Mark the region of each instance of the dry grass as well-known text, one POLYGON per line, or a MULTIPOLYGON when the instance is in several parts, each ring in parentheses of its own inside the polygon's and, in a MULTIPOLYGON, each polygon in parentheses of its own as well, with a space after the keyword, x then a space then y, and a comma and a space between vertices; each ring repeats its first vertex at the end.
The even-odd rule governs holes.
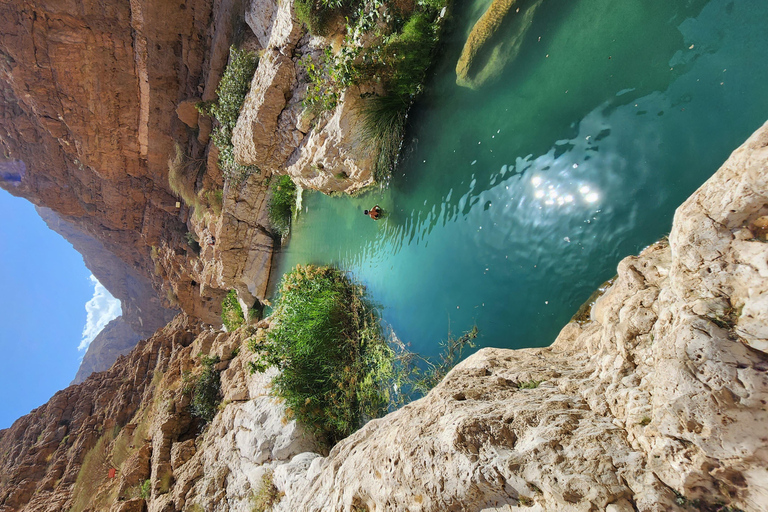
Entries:
POLYGON ((187 156, 179 144, 175 142, 174 149, 174 157, 168 160, 169 176, 168 174, 169 185, 173 193, 178 197, 182 199, 187 206, 198 208, 201 206, 197 195, 195 191, 197 179, 200 169, 200 165, 187 156))
POLYGON ((271 510, 274 505, 278 504, 284 494, 277 489, 273 482, 273 472, 269 469, 263 476, 260 485, 252 497, 252 512, 265 512, 271 510))
POLYGON ((86 509, 95 507, 102 510, 101 505, 106 505, 105 501, 109 499, 109 492, 105 492, 99 488, 108 480, 108 472, 112 465, 109 460, 110 450, 110 444, 114 438, 114 431, 110 430, 99 438, 95 446, 89 450, 84 459, 77 477, 73 493, 74 499, 70 512, 81 512, 86 509))

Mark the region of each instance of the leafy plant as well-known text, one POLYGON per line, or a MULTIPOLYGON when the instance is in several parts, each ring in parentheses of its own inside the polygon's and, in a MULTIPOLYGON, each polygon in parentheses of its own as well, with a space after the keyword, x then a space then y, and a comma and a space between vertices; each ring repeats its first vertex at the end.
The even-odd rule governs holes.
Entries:
POLYGON ((193 396, 190 405, 191 414, 201 419, 206 423, 211 421, 216 413, 218 405, 220 401, 220 372, 214 368, 220 360, 218 356, 210 357, 202 355, 200 360, 204 368, 198 377, 194 387, 193 396))
POLYGON ((393 368, 382 364, 394 360, 394 354, 382 334, 377 311, 365 295, 362 286, 353 282, 344 272, 329 267, 299 266, 284 276, 280 288, 280 298, 273 313, 274 324, 263 342, 251 341, 248 346, 257 353, 251 365, 252 371, 263 371, 273 365, 282 371, 273 380, 273 391, 285 400, 290 415, 331 445, 355 431, 369 419, 384 414, 390 402, 393 368))
POLYGON ((367 0, 362 2, 352 16, 347 17, 346 35, 338 52, 328 48, 317 62, 307 55, 302 62, 307 72, 309 83, 304 103, 311 111, 335 109, 342 93, 350 87, 374 81, 382 84, 385 94, 373 95, 366 100, 363 110, 365 129, 358 135, 367 146, 373 146, 378 153, 374 177, 379 182, 390 175, 402 143, 406 118, 414 97, 419 94, 437 42, 437 13, 445 4, 445 0, 435 0, 418 3, 408 12, 392 6, 381 0, 367 0))
POLYGON ((145 500, 148 500, 151 496, 151 481, 152 480, 148 479, 141 484, 140 489, 140 497, 145 500))
POLYGON ((273 326, 264 336, 263 330, 247 344, 256 355, 250 366, 252 371, 264 371, 273 365, 281 371, 273 380, 273 392, 285 400, 288 414, 330 445, 354 432, 370 419, 382 416, 391 408, 404 404, 410 398, 409 391, 425 393, 448 372, 461 355, 461 349, 477 336, 476 328, 457 339, 449 338, 445 351, 439 362, 433 363, 407 350, 400 340, 383 334, 377 309, 367 297, 364 288, 338 269, 300 265, 283 276, 279 291, 280 295, 272 314, 273 326), (417 366, 420 361, 428 368, 422 375, 417 366))
POLYGON ((229 333, 235 330, 243 324, 245 320, 242 309, 237 298, 237 293, 234 289, 229 291, 222 303, 222 322, 229 333))
POLYGON ((254 52, 238 49, 233 46, 230 50, 229 64, 225 70, 216 91, 218 98, 215 102, 202 102, 197 104, 198 110, 205 115, 213 116, 218 122, 212 133, 212 139, 219 151, 219 165, 225 177, 240 182, 259 169, 254 166, 238 164, 235 160, 232 142, 232 135, 243 104, 250 89, 250 84, 258 63, 258 58, 254 52))
POLYGON ((538 387, 542 381, 532 380, 527 381, 518 383, 518 389, 534 389, 538 387))
POLYGON ((276 233, 282 237, 289 232, 292 216, 295 209, 296 197, 297 193, 295 185, 289 175, 282 175, 272 180, 270 185, 271 193, 268 204, 268 216, 270 224, 276 233))

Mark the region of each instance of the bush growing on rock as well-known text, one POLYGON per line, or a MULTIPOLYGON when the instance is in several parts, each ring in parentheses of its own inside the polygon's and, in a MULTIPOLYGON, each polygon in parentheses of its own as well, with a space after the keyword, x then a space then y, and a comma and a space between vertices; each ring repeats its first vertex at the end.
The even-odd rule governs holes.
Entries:
POLYGON ((438 40, 439 12, 446 2, 442 0, 425 1, 405 7, 375 0, 364 0, 347 17, 346 36, 338 52, 328 48, 321 59, 315 61, 308 57, 302 61, 310 80, 304 105, 313 111, 335 109, 343 92, 352 86, 381 84, 375 88, 384 94, 372 94, 367 97, 363 111, 365 129, 358 134, 362 143, 373 148, 379 155, 374 173, 375 180, 380 181, 389 176, 400 149, 407 112, 414 98, 421 90, 425 75, 438 40))
POLYGON ((215 415, 220 401, 220 372, 213 367, 220 361, 218 356, 211 357, 205 356, 201 356, 201 361, 203 365, 203 371, 199 376, 194 386, 193 395, 190 405, 191 414, 201 419, 206 423, 211 421, 215 415))
POLYGON ((222 322, 228 332, 232 332, 244 323, 245 319, 242 309, 237 298, 237 292, 234 290, 230 290, 226 296, 222 303, 222 322))
POLYGON ((461 349, 477 336, 476 328, 457 339, 450 338, 445 344, 446 349, 439 362, 434 363, 411 352, 396 338, 384 336, 377 309, 367 297, 363 286, 355 282, 345 273, 335 268, 298 265, 295 269, 283 276, 279 291, 279 297, 272 315, 273 326, 266 334, 249 340, 249 347, 257 356, 250 364, 251 371, 264 371, 272 365, 281 371, 273 380, 273 392, 285 400, 288 414, 330 446, 358 429, 369 420, 381 416, 409 400, 412 392, 426 394, 461 357, 461 349))
POLYGON ((241 108, 250 89, 250 84, 258 63, 258 58, 254 52, 238 49, 233 46, 230 50, 229 63, 226 68, 216 91, 218 98, 216 102, 202 102, 197 105, 198 110, 204 115, 213 116, 218 122, 212 133, 212 139, 219 151, 219 159, 218 163, 226 179, 241 181, 254 172, 259 170, 254 166, 242 165, 235 162, 232 140, 232 133, 239 117, 241 108))
POLYGON ((281 371, 273 380, 273 391, 284 399, 290 415, 330 445, 347 436, 359 428, 369 419, 384 415, 395 392, 393 386, 398 376, 395 364, 396 355, 383 336, 377 311, 366 295, 362 286, 354 282, 343 272, 330 267, 298 266, 283 277, 280 288, 280 298, 273 313, 273 327, 263 340, 252 339, 248 346, 257 354, 251 365, 252 371, 263 371, 273 365, 281 371))
POLYGON ((289 231, 292 217, 295 207, 297 191, 296 187, 289 175, 281 175, 273 179, 270 187, 271 191, 271 195, 268 204, 268 215, 269 221, 275 233, 282 237, 286 235, 289 231))

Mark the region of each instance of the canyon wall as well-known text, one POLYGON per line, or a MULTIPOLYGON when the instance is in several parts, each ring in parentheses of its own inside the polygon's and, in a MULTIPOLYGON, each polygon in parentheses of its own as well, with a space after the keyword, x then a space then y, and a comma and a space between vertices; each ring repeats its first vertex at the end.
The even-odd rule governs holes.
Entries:
POLYGON ((187 140, 187 130, 175 115, 176 104, 186 97, 198 95, 209 38, 208 29, 212 11, 211 0, 192 0, 170 4, 140 0, 125 2, 51 0, 39 2, 5 2, 0 5, 0 144, 4 157, 0 185, 11 193, 50 210, 47 221, 56 216, 75 246, 72 236, 84 240, 79 249, 97 248, 99 255, 83 253, 88 265, 110 252, 119 263, 110 270, 98 263, 91 269, 108 289, 123 302, 126 321, 145 335, 167 322, 172 304, 146 294, 154 285, 156 297, 163 283, 155 274, 150 248, 165 240, 178 250, 184 250, 185 219, 168 187, 167 162, 175 140, 187 140), (139 292, 114 284, 134 281, 139 292), (100 270, 114 274, 108 279, 100 270), (148 318, 158 309, 157 319, 148 318))
POLYGON ((100 510, 173 510, 250 511, 258 503, 271 502, 272 510, 299 511, 470 510, 607 511, 764 510, 768 499, 768 349, 765 329, 768 319, 768 123, 731 156, 721 169, 677 210, 671 236, 620 262, 617 277, 563 329, 550 348, 515 350, 485 348, 458 365, 427 396, 368 424, 324 454, 299 426, 286 419, 282 404, 269 395, 269 374, 249 375, 246 342, 257 330, 270 328, 268 320, 230 333, 217 332, 181 316, 111 368, 59 393, 48 403, 0 433, 0 510, 62 510, 82 503, 100 510), (189 413, 189 384, 201 370, 200 355, 219 356, 223 402, 205 430, 189 413), (149 479, 147 499, 139 497, 137 487, 149 479), (116 479, 107 479, 109 466, 117 469, 116 479), (89 475, 96 484, 86 488, 83 474, 89 475), (93 460, 99 453, 103 463, 95 469, 93 460))
POLYGON ((274 241, 265 218, 266 176, 254 176, 250 183, 225 185, 220 171, 216 168, 216 149, 207 145, 211 119, 198 119, 193 104, 200 99, 212 99, 227 62, 230 43, 249 27, 244 23, 244 0, 187 0, 175 3, 138 0, 128 2, 48 0, 40 2, 3 2, 0 9, 0 187, 37 205, 44 220, 82 253, 87 267, 114 296, 122 301, 123 319, 139 337, 148 337, 181 310, 207 323, 220 325, 221 300, 229 289, 236 288, 248 307, 265 298, 274 241), (202 192, 223 193, 224 214, 195 211, 174 195, 169 183, 169 160, 178 146, 190 162, 208 162, 194 184, 202 192), (218 236, 221 243, 196 253, 189 238, 210 236, 218 236))

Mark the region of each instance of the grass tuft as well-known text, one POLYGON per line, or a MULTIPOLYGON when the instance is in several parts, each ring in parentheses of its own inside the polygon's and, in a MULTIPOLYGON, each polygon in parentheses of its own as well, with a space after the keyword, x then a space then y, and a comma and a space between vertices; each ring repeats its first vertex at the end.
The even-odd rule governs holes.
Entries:
POLYGON ((201 205, 195 190, 198 176, 203 168, 205 162, 193 159, 186 154, 179 143, 174 143, 174 156, 168 160, 169 176, 168 174, 169 184, 172 192, 178 197, 188 206, 196 209, 201 209, 201 205))
POLYGON ((533 389, 538 388, 542 381, 532 380, 527 381, 518 383, 518 389, 533 389))
POLYGON ((264 474, 258 488, 252 497, 252 512, 265 512, 270 510, 280 502, 284 493, 280 492, 274 484, 273 480, 274 474, 272 470, 267 470, 264 474))

